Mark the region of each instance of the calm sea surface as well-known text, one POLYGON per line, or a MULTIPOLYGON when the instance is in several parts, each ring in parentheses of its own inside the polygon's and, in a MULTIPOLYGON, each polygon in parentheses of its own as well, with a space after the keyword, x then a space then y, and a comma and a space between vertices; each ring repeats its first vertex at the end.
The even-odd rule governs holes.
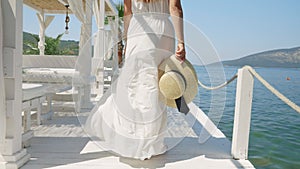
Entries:
MULTIPOLYGON (((257 169, 300 169, 300 115, 280 100, 268 90, 257 80, 255 80, 254 85, 253 99, 251 121, 250 141, 249 150, 249 159, 257 169)), ((218 94, 217 90, 213 95, 211 91, 209 91, 199 88, 199 96, 196 102, 204 112, 209 113, 211 105, 211 102, 218 102, 218 96, 217 101, 211 96, 215 95, 223 97, 225 105, 224 112, 210 115, 212 118, 216 117, 215 124, 220 120, 218 126, 227 137, 231 140, 232 134, 233 121, 235 98, 236 80, 227 86, 226 90, 222 90, 225 94, 225 99, 223 94, 218 94)), ((300 69, 278 68, 255 68, 256 71, 272 85, 278 90, 298 105, 300 105, 300 69), (290 77, 290 81, 286 79, 290 77)), ((201 81, 206 85, 210 85, 216 81, 222 81, 220 69, 216 69, 212 68, 208 70, 204 67, 196 66, 196 70, 201 81), (213 76, 220 74, 220 78, 210 78, 213 76)), ((236 72, 237 74, 238 67, 224 67, 224 73, 227 79, 231 78, 236 72)))

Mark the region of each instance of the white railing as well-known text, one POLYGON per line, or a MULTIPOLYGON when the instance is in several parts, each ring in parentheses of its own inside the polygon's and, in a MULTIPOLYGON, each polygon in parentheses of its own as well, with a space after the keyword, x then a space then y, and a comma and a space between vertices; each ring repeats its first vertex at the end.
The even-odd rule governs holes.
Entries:
POLYGON ((257 73, 252 67, 248 66, 244 66, 243 68, 239 69, 237 74, 232 77, 231 79, 224 83, 219 86, 213 87, 208 87, 204 85, 198 80, 199 85, 205 89, 210 90, 216 90, 224 87, 237 78, 236 97, 235 105, 234 124, 233 129, 232 142, 231 153, 234 159, 248 159, 248 151, 250 128, 251 114, 253 91, 254 77, 258 80, 269 90, 285 103, 295 110, 300 114, 300 107, 294 103, 277 90, 272 86, 257 73))
POLYGON ((236 97, 235 106, 234 124, 233 128, 232 141, 232 148, 231 152, 233 156, 233 158, 238 159, 247 159, 248 155, 249 134, 250 130, 251 112, 252 103, 253 91, 254 78, 248 70, 248 69, 243 68, 238 70, 237 77, 236 97))

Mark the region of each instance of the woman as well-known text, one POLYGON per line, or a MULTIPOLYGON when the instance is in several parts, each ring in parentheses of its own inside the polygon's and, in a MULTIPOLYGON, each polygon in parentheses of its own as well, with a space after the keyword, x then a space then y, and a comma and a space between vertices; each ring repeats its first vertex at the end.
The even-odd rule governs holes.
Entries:
POLYGON ((175 40, 174 35, 176 32, 177 42, 177 46, 176 55, 178 60, 185 61, 185 51, 183 31, 183 23, 182 19, 183 15, 180 0, 124 0, 124 32, 126 45, 125 62, 121 72, 117 80, 111 86, 112 89, 107 98, 102 100, 99 105, 89 117, 86 123, 86 128, 89 134, 101 139, 103 142, 102 146, 122 156, 144 160, 156 155, 166 152, 167 148, 164 142, 164 136, 167 131, 167 109, 161 100, 162 98, 158 88, 158 65, 166 58, 175 53, 175 40), (168 19, 171 13, 173 23, 168 19))

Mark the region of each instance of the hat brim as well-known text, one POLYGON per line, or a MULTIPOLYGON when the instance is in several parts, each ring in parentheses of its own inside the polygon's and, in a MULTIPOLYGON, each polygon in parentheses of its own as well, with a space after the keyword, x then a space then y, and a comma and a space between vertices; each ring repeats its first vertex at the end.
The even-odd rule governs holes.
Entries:
MULTIPOLYGON (((187 60, 181 63, 176 57, 177 56, 173 55, 163 61, 159 66, 159 70, 158 74, 159 78, 166 72, 171 71, 176 71, 181 73, 185 79, 186 83, 186 88, 184 94, 183 92, 183 96, 187 104, 193 101, 198 92, 198 80, 196 72, 194 68, 191 63, 187 60)), ((176 103, 174 99, 169 99, 162 96, 160 96, 167 106, 176 108, 176 103)))

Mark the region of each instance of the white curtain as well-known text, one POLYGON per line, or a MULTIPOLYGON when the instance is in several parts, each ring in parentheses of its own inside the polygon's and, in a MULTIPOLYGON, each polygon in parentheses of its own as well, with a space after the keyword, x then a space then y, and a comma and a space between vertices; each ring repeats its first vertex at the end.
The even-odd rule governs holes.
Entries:
POLYGON ((5 136, 5 130, 6 126, 5 119, 6 121, 5 104, 5 97, 4 82, 3 65, 3 30, 2 24, 3 26, 2 19, 2 9, 1 0, 0 2, 0 144, 3 143, 5 136))
MULTIPOLYGON (((93 59, 96 59, 100 61, 101 57, 100 53, 101 51, 101 42, 100 44, 102 37, 100 32, 103 31, 103 24, 101 24, 101 19, 102 21, 100 10, 100 5, 98 0, 94 0, 93 3, 93 12, 94 14, 97 27, 98 30, 97 30, 94 41, 94 50, 93 59)), ((93 66, 93 72, 94 70, 95 72, 94 68, 97 66, 93 66)))
POLYGON ((81 23, 81 32, 80 36, 79 49, 82 49, 85 44, 90 37, 90 30, 89 25, 90 27, 91 23, 88 23, 87 18, 87 13, 86 13, 89 7, 90 9, 91 5, 92 4, 88 4, 88 1, 85 1, 86 2, 85 4, 83 3, 85 2, 81 0, 69 0, 68 2, 70 6, 71 11, 72 11, 81 23), (84 5, 86 8, 86 10, 84 9, 84 5))
POLYGON ((79 94, 80 108, 91 108, 92 105, 90 101, 91 90, 90 81, 91 74, 92 54, 91 32, 92 26, 92 1, 94 0, 68 0, 69 5, 71 10, 79 20, 81 23, 81 30, 79 46, 79 55, 77 60, 76 69, 79 71, 81 82, 79 83, 84 84, 82 88, 83 89, 79 89, 79 94))
POLYGON ((50 24, 54 18, 54 16, 48 16, 44 17, 44 13, 43 12, 41 13, 37 13, 38 21, 39 19, 40 29, 39 35, 40 41, 38 42, 38 46, 40 53, 40 55, 44 55, 45 45, 45 31, 50 24))
POLYGON ((80 71, 81 74, 85 76, 85 78, 89 78, 87 77, 90 76, 91 68, 91 57, 92 59, 91 52, 91 9, 92 5, 91 0, 85 0, 87 1, 79 0, 68 0, 69 5, 71 10, 75 15, 81 23, 81 30, 79 46, 79 56, 76 68, 80 71), (85 7, 87 9, 84 9, 84 5, 85 7))
POLYGON ((119 27, 118 22, 119 24, 119 19, 116 15, 115 17, 115 20, 112 20, 112 18, 109 19, 109 24, 111 29, 109 43, 110 50, 112 51, 113 55, 111 56, 113 61, 113 67, 114 69, 118 69, 118 43, 120 39, 119 38, 119 29, 118 29, 119 27))
POLYGON ((92 74, 96 76, 97 86, 95 86, 95 91, 93 91, 94 93, 99 95, 100 97, 103 93, 104 79, 104 58, 105 49, 104 47, 105 43, 104 20, 105 16, 104 5, 105 4, 104 0, 94 0, 93 3, 93 12, 94 14, 97 27, 97 30, 94 41, 94 49, 92 67, 92 74))
POLYGON ((94 54, 93 58, 96 62, 94 66, 93 67, 93 71, 96 71, 96 67, 102 67, 103 65, 103 56, 105 51, 104 46, 104 18, 105 13, 102 6, 104 4, 104 0, 94 0, 93 8, 93 12, 94 14, 97 27, 98 31, 97 29, 96 35, 94 41, 94 54))
MULTIPOLYGON (((96 32, 94 48, 94 59, 98 61, 97 64, 99 64, 98 67, 103 64, 103 60, 108 60, 113 59, 112 53, 116 54, 117 52, 118 51, 114 51, 114 47, 116 47, 118 40, 118 27, 117 20, 118 22, 117 13, 114 20, 113 21, 111 17, 108 17, 108 23, 110 27, 109 30, 105 30, 104 23, 105 14, 105 10, 104 6, 105 2, 109 4, 110 3, 112 3, 110 1, 102 0, 96 0, 94 1, 93 10, 97 26, 98 27, 98 31, 96 32)), ((92 70, 95 71, 95 68, 92 70)))

